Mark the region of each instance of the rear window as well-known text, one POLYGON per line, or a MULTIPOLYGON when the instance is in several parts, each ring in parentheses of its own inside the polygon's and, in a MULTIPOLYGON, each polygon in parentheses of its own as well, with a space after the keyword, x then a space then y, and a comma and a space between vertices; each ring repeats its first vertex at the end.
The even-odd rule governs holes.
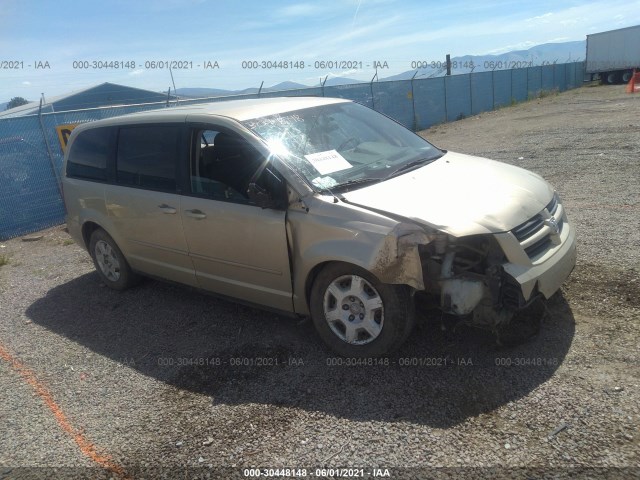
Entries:
POLYGON ((112 151, 115 131, 114 127, 103 127, 92 129, 79 133, 71 146, 67 162, 66 176, 103 181, 107 180, 107 166, 109 157, 112 151))
POLYGON ((178 164, 182 127, 176 126, 161 126, 124 127, 120 129, 118 138, 117 165, 117 180, 119 184, 142 187, 159 190, 170 191, 176 191, 176 170, 178 164))

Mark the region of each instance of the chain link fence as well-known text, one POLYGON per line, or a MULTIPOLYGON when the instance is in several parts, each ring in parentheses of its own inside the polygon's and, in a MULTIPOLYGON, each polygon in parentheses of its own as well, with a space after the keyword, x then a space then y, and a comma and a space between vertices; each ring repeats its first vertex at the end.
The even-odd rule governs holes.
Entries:
MULTIPOLYGON (((584 62, 577 62, 507 70, 499 70, 441 77, 320 87, 254 94, 187 100, 179 100, 180 105, 251 98, 285 96, 319 96, 345 98, 361 103, 390 117, 414 131, 422 130, 439 123, 452 121, 539 96, 544 91, 562 91, 580 86, 584 78, 584 62)), ((0 119, 0 241, 63 223, 65 214, 59 180, 61 173, 63 154, 56 127, 61 125, 82 123, 145 110, 167 108, 167 102, 151 104, 99 108, 53 113, 50 108, 43 107, 39 115, 0 119)))

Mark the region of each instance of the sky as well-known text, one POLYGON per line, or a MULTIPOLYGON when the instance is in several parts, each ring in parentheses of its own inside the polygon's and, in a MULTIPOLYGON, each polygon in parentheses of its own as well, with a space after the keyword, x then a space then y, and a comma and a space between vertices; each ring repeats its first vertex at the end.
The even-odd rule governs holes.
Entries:
POLYGON ((322 78, 337 76, 369 81, 373 78, 377 61, 379 78, 411 70, 414 61, 444 61, 445 56, 497 54, 541 44, 583 40, 588 34, 640 24, 640 0, 579 1, 562 0, 527 2, 519 1, 339 0, 316 2, 309 1, 213 0, 68 0, 61 2, 38 0, 0 0, 0 103, 18 95, 31 100, 68 93, 106 82, 165 92, 170 87, 198 87, 236 89, 273 85, 286 80, 317 86, 322 78), (164 62, 174 62, 174 69, 160 68, 164 62))

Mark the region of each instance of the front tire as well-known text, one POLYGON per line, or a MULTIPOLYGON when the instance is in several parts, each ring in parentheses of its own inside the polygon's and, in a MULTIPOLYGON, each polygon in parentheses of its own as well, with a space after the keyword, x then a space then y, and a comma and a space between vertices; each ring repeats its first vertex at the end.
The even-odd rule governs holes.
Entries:
POLYGON ((109 287, 116 290, 124 290, 132 286, 139 281, 139 277, 133 272, 121 251, 113 239, 102 229, 97 229, 92 234, 90 238, 89 249, 95 267, 102 281, 109 287))
POLYGON ((380 283, 375 277, 365 270, 356 266, 344 263, 332 263, 325 267, 316 278, 312 287, 310 299, 311 316, 316 329, 323 340, 332 350, 345 357, 375 357, 394 352, 406 339, 414 326, 414 315, 413 300, 409 286, 380 283))

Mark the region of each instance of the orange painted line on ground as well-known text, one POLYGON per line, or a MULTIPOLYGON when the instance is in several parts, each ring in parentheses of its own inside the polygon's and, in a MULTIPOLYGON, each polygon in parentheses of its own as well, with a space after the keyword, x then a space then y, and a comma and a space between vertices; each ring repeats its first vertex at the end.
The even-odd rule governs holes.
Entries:
POLYGON ((0 344, 0 358, 9 363, 13 370, 20 374, 27 384, 31 386, 49 409, 62 429, 75 441, 82 453, 101 467, 124 479, 130 478, 122 466, 118 465, 110 456, 106 455, 100 454, 94 444, 88 440, 82 432, 74 428, 60 407, 55 401, 45 385, 38 380, 34 372, 12 355, 0 344))

